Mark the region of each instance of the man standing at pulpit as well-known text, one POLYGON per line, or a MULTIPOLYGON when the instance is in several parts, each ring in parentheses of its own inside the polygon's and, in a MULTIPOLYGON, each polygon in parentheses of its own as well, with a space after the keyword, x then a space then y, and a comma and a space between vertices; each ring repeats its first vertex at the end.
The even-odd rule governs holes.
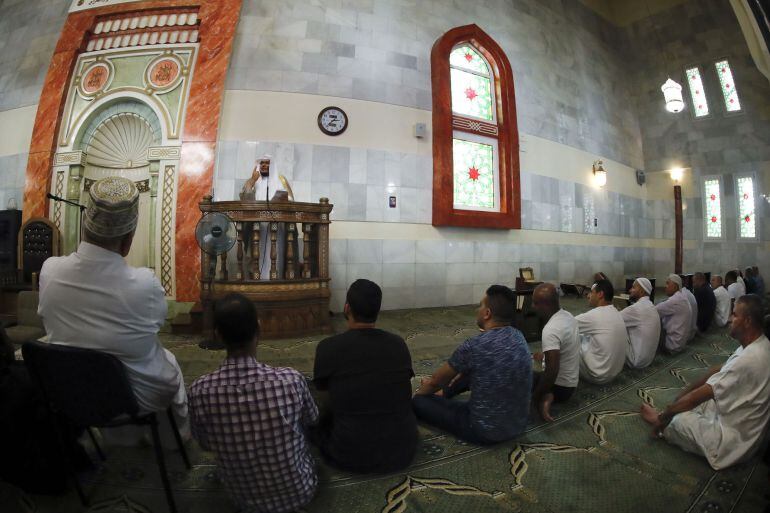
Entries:
MULTIPOLYGON (((252 201, 279 202, 294 201, 293 194, 286 178, 276 172, 275 167, 270 155, 264 155, 253 169, 252 175, 244 184, 239 195, 241 201, 252 201)), ((259 249, 259 259, 260 279, 264 280, 271 279, 283 279, 285 247, 286 240, 285 225, 278 223, 276 240, 277 248, 276 266, 277 274, 275 278, 270 278, 271 260, 270 250, 271 246, 270 223, 266 222, 259 222, 259 229, 260 244, 259 249)))

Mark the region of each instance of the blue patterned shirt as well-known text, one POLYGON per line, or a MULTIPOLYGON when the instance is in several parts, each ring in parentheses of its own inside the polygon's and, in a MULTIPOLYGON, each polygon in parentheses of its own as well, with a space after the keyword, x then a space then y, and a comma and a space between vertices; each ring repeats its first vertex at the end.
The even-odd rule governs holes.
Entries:
POLYGON ((477 435, 490 441, 499 441, 512 438, 523 432, 528 422, 532 383, 532 357, 522 333, 513 327, 503 327, 487 331, 465 341, 455 350, 448 362, 451 367, 469 378, 471 395, 469 402, 471 427, 477 435))

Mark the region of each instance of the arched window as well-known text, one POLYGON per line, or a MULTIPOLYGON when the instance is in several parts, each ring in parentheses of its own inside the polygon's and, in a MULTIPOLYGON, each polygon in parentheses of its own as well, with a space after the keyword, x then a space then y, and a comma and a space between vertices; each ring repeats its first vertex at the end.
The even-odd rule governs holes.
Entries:
POLYGON ((450 30, 435 42, 431 55, 433 98, 433 154, 434 176, 433 199, 433 225, 496 228, 520 228, 520 194, 518 140, 512 70, 501 47, 476 25, 468 25, 450 30))

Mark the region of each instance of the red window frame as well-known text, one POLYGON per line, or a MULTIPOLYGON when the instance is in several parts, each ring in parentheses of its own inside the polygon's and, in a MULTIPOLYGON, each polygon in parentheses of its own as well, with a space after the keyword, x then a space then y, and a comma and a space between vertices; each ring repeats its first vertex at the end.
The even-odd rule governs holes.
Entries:
POLYGON ((437 226, 448 226, 511 229, 521 229, 521 215, 519 143, 512 69, 506 55, 497 43, 477 25, 472 24, 452 29, 447 32, 434 43, 431 53, 431 75, 433 95, 433 210, 432 225, 437 226), (455 209, 453 201, 453 131, 458 131, 497 139, 500 198, 500 212, 455 209), (490 123, 454 114, 451 105, 450 53, 459 43, 470 43, 489 63, 493 80, 497 123, 490 123))

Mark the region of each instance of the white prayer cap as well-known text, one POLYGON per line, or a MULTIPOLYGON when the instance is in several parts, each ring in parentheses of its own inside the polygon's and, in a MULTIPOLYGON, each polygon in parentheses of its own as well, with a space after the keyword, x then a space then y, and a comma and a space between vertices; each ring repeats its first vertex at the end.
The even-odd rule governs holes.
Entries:
POLYGON ((677 285, 679 289, 682 289, 682 281, 681 277, 677 274, 672 273, 666 278, 677 285))
POLYGON ((651 294, 652 290, 652 286, 651 282, 647 278, 641 277, 640 277, 635 280, 640 286, 648 295, 651 294))
POLYGON ((98 180, 90 186, 83 223, 86 230, 96 236, 106 238, 115 238, 129 233, 135 229, 138 219, 138 204, 139 194, 134 182, 122 177, 109 177, 98 180))

